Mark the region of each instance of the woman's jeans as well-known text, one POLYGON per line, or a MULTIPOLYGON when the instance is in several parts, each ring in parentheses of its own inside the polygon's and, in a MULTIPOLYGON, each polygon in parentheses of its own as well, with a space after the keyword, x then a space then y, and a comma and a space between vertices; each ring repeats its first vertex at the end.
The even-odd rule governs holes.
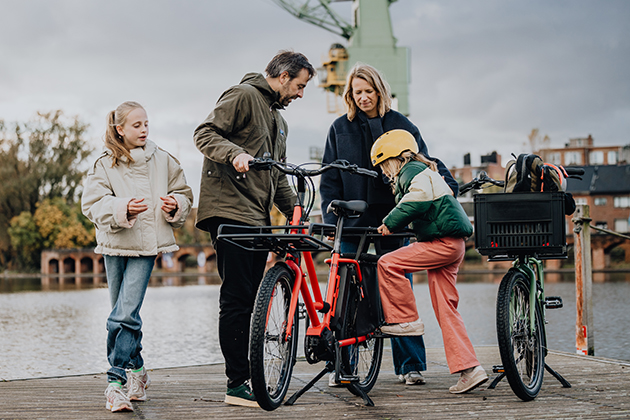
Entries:
POLYGON ((127 380, 125 369, 138 369, 144 366, 144 362, 141 355, 142 323, 139 312, 143 302, 154 265, 156 256, 125 257, 104 255, 104 260, 112 310, 107 321, 107 356, 111 367, 107 373, 109 382, 120 380, 124 386, 127 380))
MULTIPOLYGON (((423 336, 405 336, 403 337, 391 338, 391 343, 393 362, 396 375, 403 375, 410 372, 426 370, 426 351, 424 343, 423 336)), ((342 241, 341 246, 341 253, 357 253, 358 242, 350 241, 342 241)), ((412 274, 406 274, 413 287, 412 274)), ((394 249, 382 249, 383 253, 394 251, 394 249)), ((406 238, 404 245, 409 243, 406 238)))

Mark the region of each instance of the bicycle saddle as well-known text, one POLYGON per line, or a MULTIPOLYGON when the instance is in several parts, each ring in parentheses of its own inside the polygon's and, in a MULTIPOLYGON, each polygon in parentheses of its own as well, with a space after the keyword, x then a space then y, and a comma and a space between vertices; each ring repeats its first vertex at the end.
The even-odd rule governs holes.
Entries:
POLYGON ((344 216, 348 218, 354 218, 358 217, 368 209, 368 205, 365 201, 359 200, 352 200, 348 201, 338 200, 332 200, 327 209, 327 213, 333 212, 336 216, 344 216))

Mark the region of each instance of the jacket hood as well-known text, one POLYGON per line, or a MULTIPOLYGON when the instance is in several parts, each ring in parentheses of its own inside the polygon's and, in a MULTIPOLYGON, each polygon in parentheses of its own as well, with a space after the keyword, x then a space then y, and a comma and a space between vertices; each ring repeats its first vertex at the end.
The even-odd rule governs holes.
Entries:
MULTIPOLYGON (((136 162, 144 156, 146 161, 150 160, 153 155, 157 149, 157 145, 153 142, 151 140, 147 139, 146 143, 144 148, 139 147, 131 150, 130 153, 132 157, 136 162)), ((108 148, 104 146, 104 150, 103 154, 111 156, 113 155, 112 151, 108 148)), ((127 161, 127 156, 121 156, 120 161, 126 163, 127 161)))
POLYGON ((243 78, 239 84, 248 84, 253 86, 261 92, 269 104, 271 108, 281 109, 285 108, 278 102, 280 97, 279 92, 274 91, 269 84, 263 75, 259 73, 247 73, 243 78))

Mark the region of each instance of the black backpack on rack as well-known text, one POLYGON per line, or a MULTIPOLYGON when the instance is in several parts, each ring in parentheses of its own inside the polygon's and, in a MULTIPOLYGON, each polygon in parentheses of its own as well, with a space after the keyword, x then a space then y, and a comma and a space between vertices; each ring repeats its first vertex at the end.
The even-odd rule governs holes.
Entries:
POLYGON ((568 175, 562 166, 558 166, 544 162, 538 155, 525 153, 520 155, 515 159, 511 160, 507 163, 506 168, 505 183, 504 192, 508 193, 515 192, 564 192, 565 200, 565 213, 569 215, 573 214, 576 208, 575 201, 570 193, 565 192, 568 175))

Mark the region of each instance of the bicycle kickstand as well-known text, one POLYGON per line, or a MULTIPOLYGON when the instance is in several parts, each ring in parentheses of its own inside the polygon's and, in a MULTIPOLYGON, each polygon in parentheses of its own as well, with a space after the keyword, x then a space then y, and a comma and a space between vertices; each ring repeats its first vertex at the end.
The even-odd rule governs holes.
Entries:
POLYGON ((361 396, 364 401, 366 406, 370 406, 370 407, 374 406, 374 404, 371 398, 361 389, 354 383, 351 383, 348 387, 348 388, 352 388, 359 396, 361 396))
POLYGON ((292 395, 284 404, 289 406, 294 404, 296 400, 312 387, 315 383, 321 379, 326 373, 334 371, 334 364, 330 362, 327 362, 325 368, 319 373, 306 385, 301 389, 292 395))
POLYGON ((572 387, 570 383, 556 371, 549 367, 549 366, 545 361, 545 369, 561 383, 564 388, 570 388, 572 387))

